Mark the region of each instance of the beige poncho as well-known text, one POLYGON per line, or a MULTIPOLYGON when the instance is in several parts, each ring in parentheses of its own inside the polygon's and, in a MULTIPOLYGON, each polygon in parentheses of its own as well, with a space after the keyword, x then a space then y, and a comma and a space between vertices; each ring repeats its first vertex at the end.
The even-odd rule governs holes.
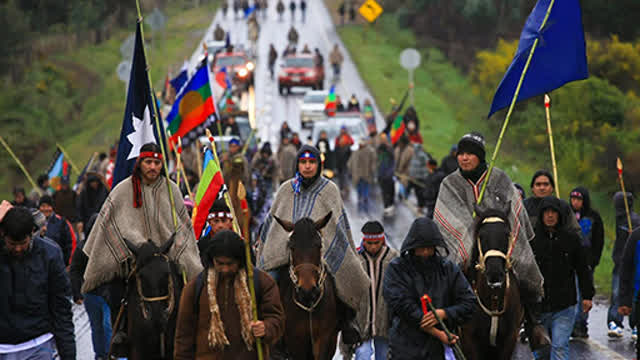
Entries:
MULTIPOLYGON (((123 241, 124 238, 136 245, 146 242, 149 238, 159 247, 169 240, 175 229, 172 216, 169 194, 165 177, 160 177, 154 184, 148 185, 142 183, 142 208, 133 208, 133 188, 131 176, 118 184, 111 192, 105 202, 83 249, 89 260, 85 271, 82 292, 85 293, 117 277, 124 278, 130 273, 127 259, 133 256, 123 241)), ((187 211, 181 198, 181 193, 176 184, 171 182, 172 190, 176 208, 178 224, 174 243, 168 254, 171 259, 177 262, 186 273, 188 280, 197 275, 202 269, 192 225, 187 211)))

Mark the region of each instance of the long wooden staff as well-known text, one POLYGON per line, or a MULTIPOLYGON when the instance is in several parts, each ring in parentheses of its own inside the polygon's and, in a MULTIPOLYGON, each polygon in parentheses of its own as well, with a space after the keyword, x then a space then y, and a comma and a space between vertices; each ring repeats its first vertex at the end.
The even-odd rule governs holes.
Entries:
POLYGON ((555 155, 554 144, 552 129, 550 118, 550 98, 548 94, 545 94, 544 98, 546 117, 547 126, 547 130, 549 138, 550 150, 552 163, 555 186, 556 196, 561 199, 561 195, 559 187, 558 175, 555 155))
POLYGON ((623 167, 622 162, 618 156, 616 164, 617 165, 618 175, 623 195, 624 202, 626 213, 627 220, 628 224, 628 232, 631 233, 633 229, 632 228, 632 224, 630 214, 630 209, 628 204, 627 195, 626 191, 625 190, 624 182, 622 174, 623 174, 623 167))
POLYGON ((0 134, 0 143, 4 146, 7 151, 17 164, 29 182, 38 193, 41 197, 43 194, 42 190, 37 186, 33 179, 20 160, 14 153, 8 144, 0 134))
POLYGON ((202 170, 203 172, 202 165, 202 155, 200 151, 201 149, 201 144, 199 140, 199 139, 195 141, 196 153, 196 163, 198 170, 198 178, 201 179, 202 177, 202 170))
MULTIPOLYGON (((256 297, 253 279, 253 264, 251 261, 251 251, 248 237, 245 241, 245 251, 247 274, 249 278, 248 282, 252 305, 252 315, 253 321, 258 321, 256 297)), ((227 204, 233 214, 234 229, 238 234, 242 233, 239 225, 237 213, 233 207, 233 204, 230 200, 228 192, 225 192, 224 197, 227 204)), ((206 129, 206 135, 209 139, 212 152, 213 152, 215 161, 220 164, 216 150, 215 140, 209 129, 206 129)), ((261 339, 256 337, 256 349, 258 356, 258 360, 263 360, 262 344, 261 339)), ((223 182, 224 184, 224 177, 223 182)))
POLYGON ((81 174, 80 173, 80 170, 75 164, 60 143, 56 143, 56 145, 60 150, 71 166, 72 169, 71 170, 77 175, 81 174))

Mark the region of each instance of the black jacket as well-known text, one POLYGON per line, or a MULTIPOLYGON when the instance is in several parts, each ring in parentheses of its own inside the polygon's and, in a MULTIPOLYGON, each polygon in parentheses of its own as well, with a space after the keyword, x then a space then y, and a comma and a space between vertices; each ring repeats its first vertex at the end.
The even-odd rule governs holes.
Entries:
POLYGON ((80 221, 86 224, 93 214, 99 212, 104 202, 108 196, 108 190, 96 175, 89 175, 85 182, 81 193, 78 198, 78 214, 80 221), (88 185, 92 181, 98 181, 98 188, 95 190, 88 185))
MULTIPOLYGON (((634 295, 637 296, 640 285, 640 229, 636 229, 631 234, 626 242, 626 243, 620 265, 620 300, 619 305, 631 307, 634 302, 634 295)), ((639 298, 635 297, 635 301, 639 298)))
POLYGON ((536 260, 544 279, 544 290, 545 296, 542 302, 542 312, 556 312, 576 304, 576 292, 575 277, 577 273, 582 298, 591 300, 595 293, 592 276, 590 271, 587 257, 584 249, 581 245, 581 238, 566 229, 565 224, 568 219, 562 212, 563 208, 559 199, 552 197, 546 197, 541 200, 540 209, 541 214, 546 208, 552 208, 560 214, 559 222, 556 226, 557 231, 548 232, 540 217, 535 229, 535 237, 531 244, 536 260))
POLYGON ((0 283, 2 287, 0 294, 0 344, 19 344, 51 332, 54 336, 61 359, 75 359, 76 353, 74 326, 72 318, 71 304, 67 297, 70 292, 70 283, 59 247, 50 240, 33 236, 31 248, 25 256, 19 260, 8 254, 3 240, 0 244, 0 283))
POLYGON ((383 287, 383 295, 390 311, 391 327, 389 334, 390 348, 390 356, 394 359, 444 359, 444 349, 440 341, 420 329, 419 324, 423 315, 420 298, 426 293, 430 296, 435 307, 444 309, 447 315, 447 327, 451 330, 469 320, 476 309, 475 297, 465 277, 458 266, 438 254, 434 255, 433 260, 427 265, 421 264, 412 253, 412 249, 434 245, 445 246, 441 235, 433 221, 426 218, 419 218, 413 224, 401 248, 401 257, 394 259, 386 269, 383 287))
MULTIPOLYGON (((628 220, 626 216, 626 212, 623 194, 622 192, 618 192, 613 196, 616 218, 616 237, 612 254, 612 258, 615 266, 620 266, 623 259, 625 246, 629 237, 630 232, 628 228, 628 220)), ((632 226, 632 231, 640 227, 640 216, 633 211, 633 197, 629 195, 627 198, 630 211, 630 215, 632 226)))
POLYGON ((589 261, 589 265, 593 270, 599 264, 604 244, 604 226, 600 214, 595 210, 591 208, 590 196, 588 190, 583 187, 576 187, 571 193, 577 192, 582 194, 583 200, 582 210, 578 211, 573 210, 576 215, 582 231, 582 244, 588 254, 589 261))
POLYGON ((456 157, 456 156, 450 154, 445 157, 442 160, 440 165, 442 170, 444 171, 446 175, 448 175, 454 172, 458 169, 458 163, 456 157))
POLYGON ((46 237, 56 242, 62 250, 64 264, 69 264, 69 262, 72 250, 72 240, 71 231, 66 220, 57 214, 53 213, 47 220, 45 237, 46 237))

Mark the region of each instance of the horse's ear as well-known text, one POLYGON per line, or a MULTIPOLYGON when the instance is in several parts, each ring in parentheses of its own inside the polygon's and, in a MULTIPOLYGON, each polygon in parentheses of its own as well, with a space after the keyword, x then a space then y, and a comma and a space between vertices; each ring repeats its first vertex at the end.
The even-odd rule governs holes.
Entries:
POLYGON ((330 211, 325 217, 315 222, 314 223, 316 230, 319 231, 325 227, 331 218, 332 216, 332 211, 330 211))
POLYGON ((283 227, 285 231, 290 232, 292 232, 294 228, 294 224, 292 222, 285 220, 281 219, 278 217, 274 215, 275 220, 283 227))
POLYGON ((173 245, 175 241, 175 234, 176 236, 175 232, 170 238, 159 250, 160 253, 166 255, 173 245))
POLYGON ((138 255, 138 247, 128 240, 123 238, 123 240, 128 248, 132 253, 136 258, 138 255))

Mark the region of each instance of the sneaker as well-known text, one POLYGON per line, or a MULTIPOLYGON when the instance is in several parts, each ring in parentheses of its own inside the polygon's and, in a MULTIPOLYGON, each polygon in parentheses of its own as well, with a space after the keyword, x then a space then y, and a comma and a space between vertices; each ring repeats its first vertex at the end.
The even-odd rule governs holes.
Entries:
POLYGON ((631 337, 633 341, 637 341, 638 337, 637 333, 637 329, 635 326, 632 330, 632 332, 631 337))
POLYGON ((614 321, 611 321, 608 325, 608 336, 612 338, 621 338, 623 335, 623 329, 617 325, 614 321))
POLYGON ((579 325, 576 325, 573 330, 571 337, 576 338, 581 338, 585 339, 589 337, 587 327, 579 325))

